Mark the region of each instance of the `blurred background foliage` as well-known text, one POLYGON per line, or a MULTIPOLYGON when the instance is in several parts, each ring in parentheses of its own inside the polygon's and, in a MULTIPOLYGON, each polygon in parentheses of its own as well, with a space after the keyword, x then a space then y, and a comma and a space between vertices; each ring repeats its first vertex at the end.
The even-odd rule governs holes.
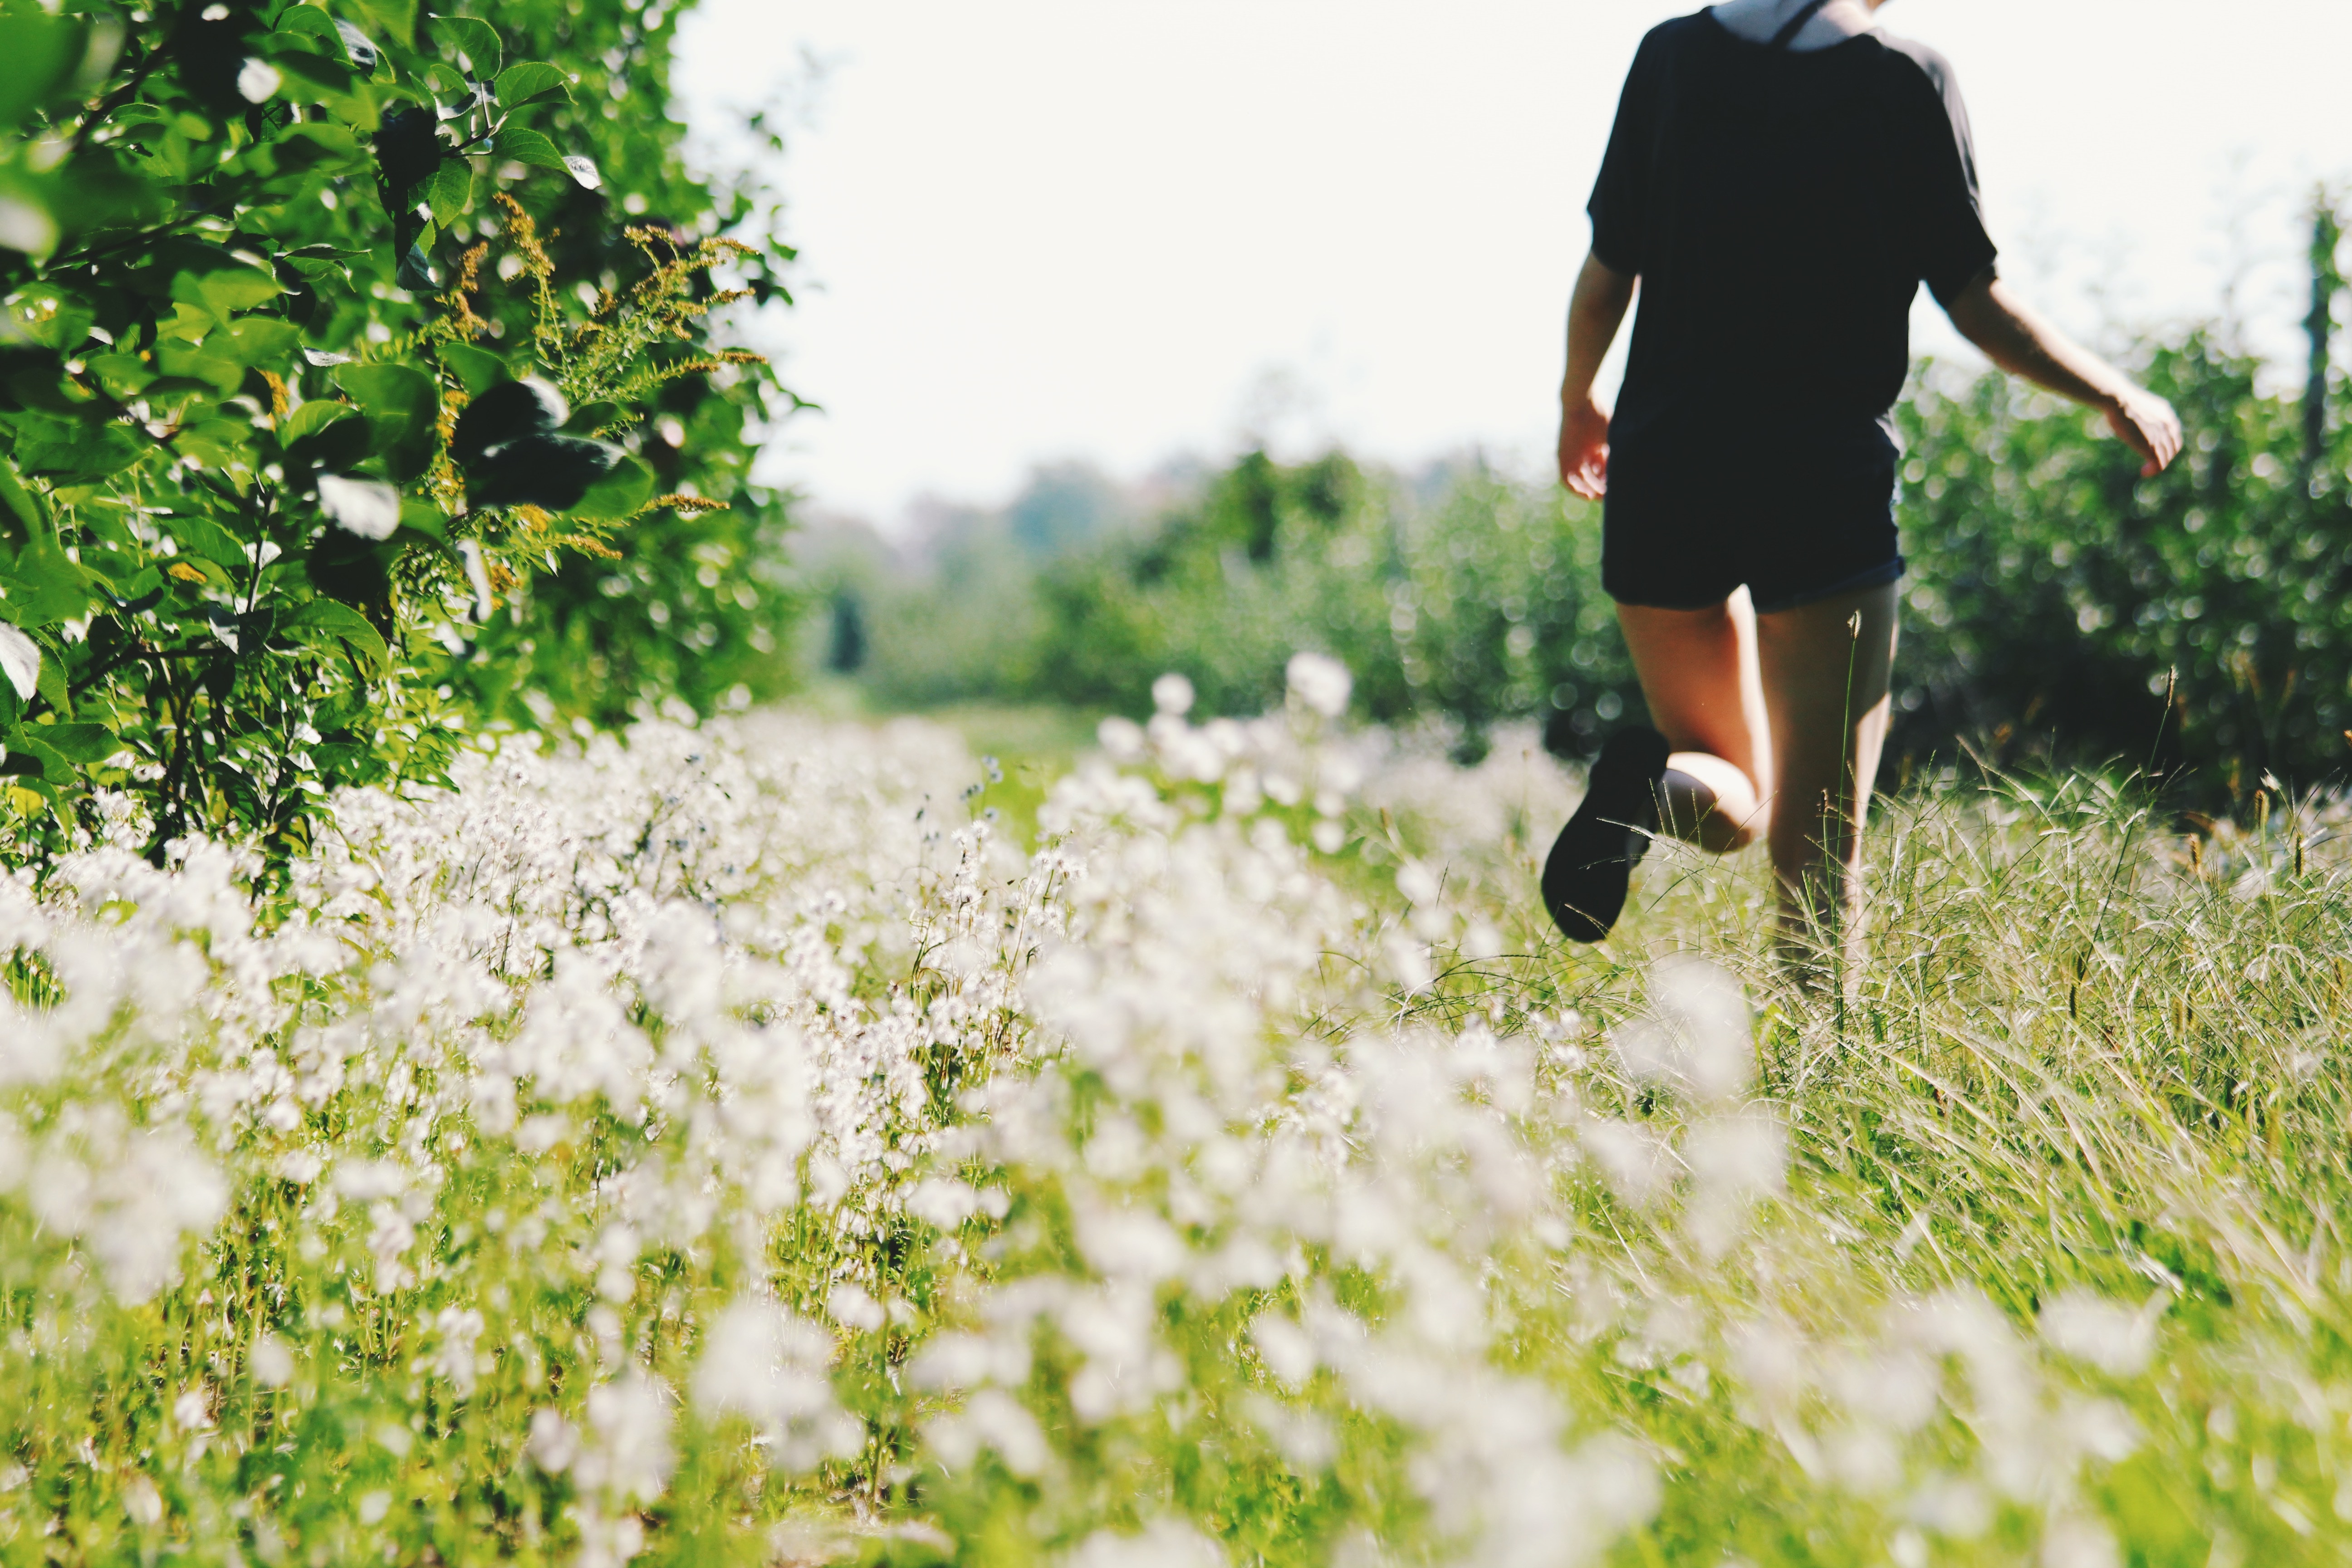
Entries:
MULTIPOLYGON (((2273 778, 2297 788, 2344 780, 2352 758, 2352 446, 2328 331, 2344 310, 2336 219, 2324 199, 2315 226, 2312 374, 2299 394, 2269 387, 2230 321, 2218 319, 2124 349, 2123 359, 2179 406, 2189 435, 2184 460, 2150 480, 2095 418, 1997 374, 1970 377, 1928 363, 1897 413, 1906 453, 1898 507, 1909 570, 1888 782, 1926 761, 2162 768, 2183 800, 2225 805, 2273 778)), ((1465 759, 1482 753, 1497 722, 1534 720, 1560 755, 1584 756, 1643 707, 1599 579, 1600 512, 1549 485, 1502 475, 1474 457, 1402 475, 1333 454, 1291 465, 1254 451, 1218 471, 1172 470, 1128 491, 1079 467, 1042 469, 1002 512, 937 509, 896 549, 856 524, 818 525, 803 561, 818 608, 799 647, 804 665, 852 681, 877 707, 1041 701, 1139 714, 1160 673, 1187 675, 1205 712, 1251 714, 1279 700, 1285 659, 1307 647, 1347 662, 1363 718, 1437 731, 1465 759)))

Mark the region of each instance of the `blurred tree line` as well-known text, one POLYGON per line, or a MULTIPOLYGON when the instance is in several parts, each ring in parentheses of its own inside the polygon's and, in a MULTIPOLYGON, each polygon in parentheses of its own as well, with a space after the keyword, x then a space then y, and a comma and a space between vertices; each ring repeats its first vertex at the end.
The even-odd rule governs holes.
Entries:
MULTIPOLYGON (((1931 758, 2160 767, 2209 803, 2246 794, 2267 775, 2298 787, 2344 778, 2352 752, 2352 447, 2328 331, 2343 303, 2336 218, 2323 202, 2315 226, 2312 375, 2299 396, 2267 391, 2229 322, 2201 324, 2129 355, 2148 384, 2178 405, 2189 436, 2183 460, 2152 480, 2093 417, 1997 374, 1964 380, 1928 365, 1897 413, 1906 453, 1898 505, 1908 571, 1892 757, 1897 769, 1931 758)), ((821 555, 811 571, 833 603, 832 636, 809 656, 858 679, 885 704, 1046 700, 1131 713, 1148 710, 1152 679, 1172 669, 1192 679, 1203 712, 1252 713, 1279 700, 1288 654, 1314 647, 1348 663, 1363 718, 1438 728, 1463 755, 1479 754, 1497 722, 1534 720, 1559 754, 1581 757, 1643 704, 1599 579, 1600 510, 1470 460, 1408 478, 1333 455, 1290 465, 1255 451, 1151 502, 1129 501, 1084 470, 1046 471, 1004 514, 962 513, 934 534, 924 571, 894 568, 877 544, 821 555), (1063 521, 1049 540, 1015 519, 1059 504, 1063 521)))

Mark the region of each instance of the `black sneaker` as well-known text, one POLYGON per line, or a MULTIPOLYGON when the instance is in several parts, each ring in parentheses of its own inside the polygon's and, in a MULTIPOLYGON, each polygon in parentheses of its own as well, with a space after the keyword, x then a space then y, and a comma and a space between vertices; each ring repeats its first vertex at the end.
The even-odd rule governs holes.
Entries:
POLYGON ((1541 879, 1541 891, 1548 911, 1569 940, 1593 943, 1607 935, 1620 915, 1628 893, 1632 867, 1641 859, 1657 826, 1659 791, 1671 750, 1664 737, 1654 730, 1633 727, 1612 734, 1590 770, 1588 793, 1551 849, 1541 879))

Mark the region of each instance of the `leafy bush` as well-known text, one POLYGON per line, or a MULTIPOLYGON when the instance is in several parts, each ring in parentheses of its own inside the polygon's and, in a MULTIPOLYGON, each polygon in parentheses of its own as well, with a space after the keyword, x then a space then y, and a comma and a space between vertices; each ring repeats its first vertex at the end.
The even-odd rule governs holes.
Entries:
POLYGON ((2143 481, 2134 458, 2078 413, 1995 376, 1950 395, 1927 385, 1902 409, 1909 447, 1903 520, 1911 566, 1899 679, 1909 712, 1897 741, 1922 749, 1959 734, 1997 752, 2032 746, 2063 761, 2148 763, 2188 773, 2188 793, 2214 800, 2243 795, 2269 774, 2299 787, 2344 777, 2352 715, 2352 435, 2339 418, 2323 421, 2320 450, 2305 453, 2304 405, 2256 390, 2257 365, 2209 328, 2148 354, 2148 382, 2180 407, 2189 447, 2169 472, 2143 481))
POLYGON ((759 540, 758 500, 743 492, 743 419, 771 381, 754 356, 707 346, 710 308, 774 291, 774 255, 714 235, 753 216, 743 198, 724 214, 678 168, 668 122, 618 108, 635 90, 662 100, 667 37, 660 15, 528 0, 481 18, 421 16, 411 0, 370 0, 344 14, 280 0, 65 12, 12 0, 0 12, 0 49, 27 65, 0 96, 0 713, 16 855, 55 847, 95 825, 100 790, 127 793, 150 816, 149 853, 194 830, 253 833, 280 856, 301 843, 313 807, 339 785, 443 777, 453 745, 485 716, 516 716, 521 691, 551 686, 574 709, 610 718, 635 698, 681 689, 705 702, 741 668, 762 608, 740 567, 759 540), (670 216, 617 221, 606 209, 604 170, 630 181, 629 214, 662 199, 670 216), (718 526, 690 520, 739 497, 751 504, 718 526), (714 292, 714 268, 747 281, 714 292))
POLYGON ((1152 679, 1169 670, 1187 676, 1208 712, 1252 713, 1280 695, 1290 655, 1303 649, 1337 657, 1355 673, 1358 710, 1382 722, 1440 719, 1473 754, 1498 720, 1550 713, 1554 743, 1573 753, 1595 748, 1608 723, 1638 700, 1607 601, 1598 591, 1598 510, 1513 484, 1475 465, 1434 477, 1435 501, 1339 455, 1292 467, 1253 453, 1211 480, 1195 500, 1168 511, 1152 531, 1054 562, 1037 578, 1034 651, 1011 667, 1017 686, 994 695, 1033 695, 1130 712, 1147 709, 1152 679))

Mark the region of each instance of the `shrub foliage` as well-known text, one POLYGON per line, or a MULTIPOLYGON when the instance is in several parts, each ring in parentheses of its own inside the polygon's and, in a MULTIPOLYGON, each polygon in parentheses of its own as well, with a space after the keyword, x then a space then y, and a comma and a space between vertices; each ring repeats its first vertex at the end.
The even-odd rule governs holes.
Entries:
POLYGON ((526 689, 601 718, 672 690, 705 700, 755 653, 765 612, 740 568, 766 525, 746 485, 745 422, 773 382, 755 356, 712 346, 710 310, 747 296, 773 297, 780 253, 718 236, 757 216, 745 197, 725 209, 677 163, 675 125, 643 108, 663 98, 669 36, 663 14, 530 0, 481 17, 425 16, 409 0, 326 5, 261 0, 48 9, 11 0, 0 9, 0 45, 12 62, 0 125, 0 728, 20 851, 89 826, 97 791, 127 792, 151 816, 150 854, 192 830, 255 835, 280 853, 301 841, 315 805, 339 785, 440 778, 459 735, 484 717, 520 716, 526 689))

